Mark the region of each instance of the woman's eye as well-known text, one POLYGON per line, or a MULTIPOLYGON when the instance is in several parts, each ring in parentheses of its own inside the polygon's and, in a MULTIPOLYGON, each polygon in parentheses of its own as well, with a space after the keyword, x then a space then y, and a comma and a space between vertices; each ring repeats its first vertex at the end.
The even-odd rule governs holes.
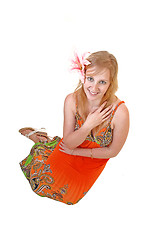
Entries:
POLYGON ((99 81, 103 84, 106 84, 106 82, 104 81, 99 81))
POLYGON ((91 77, 87 77, 88 82, 89 81, 93 81, 93 78, 91 77))

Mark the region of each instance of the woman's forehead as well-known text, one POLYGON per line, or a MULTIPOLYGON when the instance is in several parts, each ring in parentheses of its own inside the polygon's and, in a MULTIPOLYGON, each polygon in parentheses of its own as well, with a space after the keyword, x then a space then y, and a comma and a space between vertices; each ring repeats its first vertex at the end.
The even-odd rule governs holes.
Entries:
POLYGON ((91 67, 86 70, 86 75, 93 75, 91 76, 98 75, 104 75, 110 73, 109 69, 105 67, 104 68, 98 67, 91 67))

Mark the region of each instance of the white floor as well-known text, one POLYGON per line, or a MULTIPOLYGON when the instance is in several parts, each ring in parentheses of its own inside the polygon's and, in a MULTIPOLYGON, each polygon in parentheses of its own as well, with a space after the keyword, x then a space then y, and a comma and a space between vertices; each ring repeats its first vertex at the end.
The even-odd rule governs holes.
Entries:
POLYGON ((133 1, 131 4, 124 0, 107 2, 105 9, 101 0, 95 7, 91 2, 91 10, 86 3, 74 5, 73 1, 65 1, 63 7, 58 2, 56 6, 50 1, 41 2, 33 0, 25 2, 17 1, 3 1, 0 5, 0 17, 3 21, 1 28, 2 38, 0 61, 1 68, 0 77, 2 81, 0 98, 1 102, 1 172, 0 176, 1 182, 1 228, 0 235, 6 240, 14 238, 19 239, 77 239, 124 240, 159 239, 159 204, 158 185, 159 181, 158 140, 159 127, 158 106, 158 55, 159 51, 157 29, 157 1, 151 1, 150 5, 144 1, 133 1), (19 134, 18 129, 26 126, 37 127, 46 127, 50 135, 62 137, 63 125, 63 102, 67 94, 73 91, 77 84, 78 79, 67 71, 68 61, 74 47, 82 51, 88 51, 108 50, 116 56, 119 64, 119 89, 116 96, 125 101, 130 113, 130 132, 126 143, 122 150, 116 158, 110 159, 104 171, 88 193, 77 205, 70 206, 45 198, 41 198, 32 191, 19 166, 19 162, 26 157, 33 143, 19 134))

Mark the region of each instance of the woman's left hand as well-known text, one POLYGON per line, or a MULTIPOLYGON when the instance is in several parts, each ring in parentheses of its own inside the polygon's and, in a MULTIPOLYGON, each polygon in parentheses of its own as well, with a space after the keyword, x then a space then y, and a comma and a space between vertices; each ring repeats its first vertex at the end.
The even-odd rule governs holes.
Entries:
POLYGON ((73 155, 73 151, 75 150, 70 149, 65 145, 63 141, 61 141, 61 143, 59 145, 59 149, 60 151, 70 155, 73 155))

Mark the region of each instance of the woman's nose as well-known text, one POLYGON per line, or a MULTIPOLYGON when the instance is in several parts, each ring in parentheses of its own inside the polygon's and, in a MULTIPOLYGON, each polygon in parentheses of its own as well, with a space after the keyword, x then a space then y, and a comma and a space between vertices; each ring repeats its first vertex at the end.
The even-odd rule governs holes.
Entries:
POLYGON ((98 88, 97 84, 93 84, 92 87, 92 91, 94 91, 95 92, 98 88))

